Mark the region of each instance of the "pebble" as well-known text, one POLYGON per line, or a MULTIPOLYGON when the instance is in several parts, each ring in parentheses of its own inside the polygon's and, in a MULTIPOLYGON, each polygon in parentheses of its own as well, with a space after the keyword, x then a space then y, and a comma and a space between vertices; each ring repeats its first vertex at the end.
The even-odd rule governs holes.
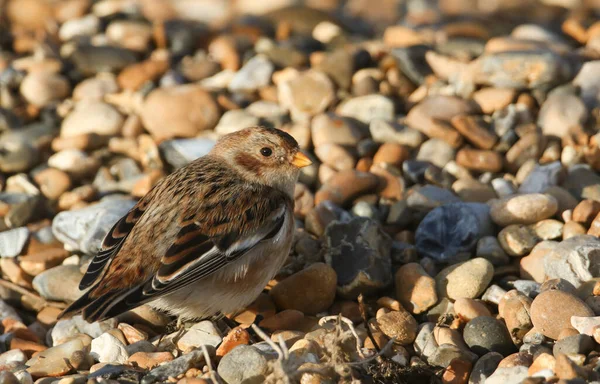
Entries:
POLYGON ((380 330, 389 338, 395 338, 395 342, 402 345, 407 345, 413 342, 416 337, 418 323, 411 314, 406 311, 391 311, 377 318, 377 324, 380 330))
POLYGON ((586 355, 594 349, 595 345, 594 341, 592 337, 585 334, 578 334, 566 337, 559 340, 554 344, 553 351, 554 356, 556 357, 560 354, 565 354, 569 355, 576 354, 581 354, 586 355))
POLYGON ((51 104, 58 102, 69 95, 71 91, 71 87, 67 79, 63 75, 44 72, 31 72, 23 80, 20 87, 20 91, 23 96, 29 103, 38 107, 45 107, 51 104))
POLYGON ((299 310, 305 314, 316 314, 324 311, 332 305, 335 298, 337 283, 337 276, 335 270, 326 264, 322 263, 315 263, 299 272, 283 280, 271 289, 269 293, 278 308, 299 310))
POLYGON ((100 243, 106 234, 118 219, 119 219, 135 205, 134 201, 127 199, 110 199, 81 209, 61 212, 54 217, 52 225, 52 230, 55 237, 60 241, 72 249, 83 251, 85 253, 92 254, 100 248, 100 243))
POLYGON ((355 298, 361 293, 369 293, 385 287, 392 282, 390 251, 391 240, 374 221, 364 218, 354 218, 347 223, 333 222, 326 228, 325 261, 337 273, 337 292, 345 298, 355 298), (349 239, 351 239, 352 246, 348 246, 349 239))
POLYGON ((81 315, 76 315, 68 319, 60 319, 51 330, 50 334, 52 341, 52 345, 59 345, 75 337, 79 334, 84 334, 88 335, 92 338, 96 338, 108 331, 116 327, 116 320, 110 320, 99 322, 88 323, 87 321, 83 320, 81 315))
POLYGON ((489 352, 480 357, 474 365, 468 382, 470 384, 484 384, 489 377, 494 373, 503 357, 500 353, 496 352, 489 352))
POLYGON ((60 265, 49 269, 37 275, 33 280, 33 288, 44 298, 49 300, 66 301, 74 300, 81 296, 83 292, 79 290, 78 286, 83 274, 81 273, 78 265, 60 265))
POLYGON ((188 84, 156 89, 149 94, 142 105, 140 114, 144 127, 158 143, 168 139, 193 137, 201 132, 215 127, 220 117, 218 106, 210 94, 198 85, 188 84))
POLYGON ((83 337, 74 339, 41 352, 26 362, 28 372, 35 378, 50 376, 56 377, 64 375, 72 371, 72 367, 69 360, 74 353, 82 350, 90 345, 92 339, 83 337))
POLYGON ((253 382, 259 382, 263 381, 268 371, 268 362, 261 352, 252 346, 244 345, 239 345, 226 355, 222 359, 218 366, 217 371, 220 377, 229 384, 237 384, 253 382))
POLYGON ((490 352, 497 352, 505 356, 515 351, 515 347, 508 331, 504 323, 492 317, 482 316, 469 321, 465 327, 463 335, 465 341, 471 350, 481 356, 490 352))
POLYGON ((491 219, 498 225, 504 227, 513 224, 532 224, 551 217, 555 214, 558 208, 558 201, 553 197, 548 195, 535 193, 537 194, 526 194, 513 196, 489 202, 491 219))
POLYGON ((234 110, 226 111, 220 118, 218 123, 214 129, 215 132, 220 135, 224 135, 235 132, 244 128, 251 126, 255 126, 259 125, 260 119, 244 110, 234 110))
POLYGON ((370 173, 351 170, 346 170, 337 173, 315 193, 315 206, 323 201, 328 200, 338 205, 342 206, 346 205, 356 198, 374 191, 379 185, 379 181, 378 177, 370 173))
POLYGON ((435 280, 429 276, 422 266, 417 263, 408 263, 399 268, 395 275, 396 294, 403 306, 410 312, 414 314, 419 314, 426 311, 437 303, 437 295, 436 291, 435 280))
POLYGON ((458 298, 454 303, 454 310, 456 314, 462 321, 467 322, 479 317, 484 316, 493 317, 490 311, 488 308, 483 302, 472 299, 464 298, 458 298))
POLYGON ((392 100, 382 95, 367 95, 365 96, 353 97, 342 103, 336 108, 336 113, 342 116, 351 117, 358 120, 363 123, 368 124, 375 120, 393 121, 395 114, 395 109, 392 100))
POLYGON ((369 125, 369 131, 373 141, 385 143, 394 143, 406 146, 412 148, 417 148, 424 142, 424 135, 419 131, 402 124, 399 124, 392 121, 388 121, 380 119, 373 119, 369 125))
POLYGON ((549 278, 561 278, 566 280, 578 288, 584 282, 589 280, 595 276, 598 267, 598 263, 593 256, 599 245, 600 241, 597 237, 588 235, 580 235, 565 240, 553 247, 547 256, 544 257, 544 271, 549 278))
POLYGON ((277 87, 278 91, 278 98, 282 106, 290 110, 291 118, 295 121, 308 121, 311 117, 323 112, 332 104, 335 99, 334 85, 331 80, 324 74, 318 71, 309 70, 287 81, 280 82, 277 87))
POLYGON ((257 55, 250 59, 244 65, 234 76, 229 83, 228 88, 230 92, 252 92, 268 85, 271 79, 271 76, 274 70, 274 65, 264 55, 257 55))
POLYGON ((194 350, 171 361, 164 363, 153 369, 144 376, 141 381, 141 384, 149 384, 155 382, 164 382, 170 377, 175 377, 182 375, 190 369, 200 365, 201 362, 204 362, 204 356, 202 350, 194 350))
POLYGON ((185 353, 199 348, 204 345, 215 348, 222 342, 222 338, 218 330, 211 321, 206 320, 195 324, 177 340, 177 347, 185 353))
POLYGON ((166 362, 172 361, 174 358, 172 353, 168 352, 138 352, 128 357, 127 363, 132 364, 141 368, 146 369, 151 369, 162 364, 166 362))
POLYGON ((114 363, 123 364, 128 360, 129 356, 123 343, 116 337, 109 333, 104 333, 91 341, 91 346, 90 355, 97 361, 101 363, 114 363))
POLYGON ((490 262, 482 258, 475 258, 467 261, 449 266, 440 271, 435 278, 439 297, 446 297, 450 299, 455 300, 462 298, 469 298, 473 299, 479 297, 491 282, 494 272, 494 268, 490 262))
POLYGON ((478 239, 475 255, 479 257, 486 259, 491 262, 495 266, 499 266, 508 264, 510 259, 502 247, 500 243, 496 237, 492 236, 486 236, 478 239))
MULTIPOLYGON (((450 202, 434 209, 426 215, 417 228, 415 238, 417 250, 420 254, 441 262, 453 262, 466 260, 477 245, 479 239, 492 233, 491 225, 489 217, 489 209, 485 204, 475 203, 458 203, 450 202)), ((408 202, 410 207, 412 205, 409 197, 408 202)))
POLYGON ((531 305, 531 319, 535 328, 551 339, 557 339, 559 334, 563 329, 571 326, 571 316, 578 316, 582 317, 594 315, 591 309, 582 301, 573 295, 565 292, 553 290, 543 292, 536 297, 531 305))
POLYGON ((571 127, 579 125, 583 126, 588 118, 588 111, 583 101, 576 95, 562 89, 558 87, 550 93, 540 109, 538 119, 538 124, 545 135, 562 138, 568 134, 571 127))
POLYGON ((496 384, 515 383, 519 383, 526 379, 528 375, 528 367, 522 366, 513 366, 515 367, 500 368, 496 369, 493 374, 488 377, 485 381, 486 384, 496 384))
POLYGON ((9 257, 13 258, 21 254, 25 246, 28 241, 30 236, 30 230, 26 227, 22 227, 0 232, 0 257, 9 257))
POLYGON ((540 239, 530 227, 526 226, 513 224, 502 229, 498 235, 498 240, 503 250, 509 255, 514 257, 528 255, 534 247, 540 240, 540 239))

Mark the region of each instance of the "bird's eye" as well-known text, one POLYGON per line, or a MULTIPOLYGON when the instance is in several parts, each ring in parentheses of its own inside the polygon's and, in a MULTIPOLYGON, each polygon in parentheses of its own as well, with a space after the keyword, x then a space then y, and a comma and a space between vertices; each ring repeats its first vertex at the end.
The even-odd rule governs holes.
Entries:
POLYGON ((269 157, 272 153, 272 149, 267 147, 265 147, 261 149, 260 152, 264 157, 269 157))

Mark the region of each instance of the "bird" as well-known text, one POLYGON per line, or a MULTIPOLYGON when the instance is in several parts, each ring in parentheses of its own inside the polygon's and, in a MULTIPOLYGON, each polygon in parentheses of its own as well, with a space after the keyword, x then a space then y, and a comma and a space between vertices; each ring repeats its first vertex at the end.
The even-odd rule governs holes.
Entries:
POLYGON ((164 177, 145 195, 108 231, 79 284, 82 295, 68 306, 59 316, 64 318, 79 314, 88 322, 105 320, 145 304, 183 320, 190 320, 234 312, 244 308, 253 302, 282 267, 290 251, 295 228, 293 212, 295 186, 302 168, 312 163, 292 136, 279 129, 259 126, 246 128, 220 137, 207 155, 198 158, 164 177))

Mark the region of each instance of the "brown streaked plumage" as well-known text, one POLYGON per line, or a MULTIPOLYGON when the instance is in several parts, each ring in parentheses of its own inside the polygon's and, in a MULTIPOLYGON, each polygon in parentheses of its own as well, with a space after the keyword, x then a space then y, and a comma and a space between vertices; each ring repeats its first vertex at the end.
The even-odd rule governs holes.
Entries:
POLYGON ((80 284, 80 289, 90 289, 64 311, 63 316, 80 312, 89 322, 109 318, 146 303, 185 318, 195 318, 230 312, 244 307, 253 301, 280 268, 287 257, 293 234, 293 190, 301 167, 311 163, 300 151, 296 141, 286 133, 275 129, 252 127, 222 137, 210 153, 165 177, 122 218, 116 223, 106 236, 99 252, 92 261, 80 284))

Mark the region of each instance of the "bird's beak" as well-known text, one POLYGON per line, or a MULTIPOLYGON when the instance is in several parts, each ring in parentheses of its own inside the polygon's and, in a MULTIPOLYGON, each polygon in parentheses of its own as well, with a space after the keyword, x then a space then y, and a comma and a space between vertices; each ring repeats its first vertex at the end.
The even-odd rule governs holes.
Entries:
POLYGON ((300 152, 297 152, 294 156, 294 157, 291 163, 295 166, 299 168, 302 168, 308 166, 312 164, 312 162, 307 156, 300 152))

